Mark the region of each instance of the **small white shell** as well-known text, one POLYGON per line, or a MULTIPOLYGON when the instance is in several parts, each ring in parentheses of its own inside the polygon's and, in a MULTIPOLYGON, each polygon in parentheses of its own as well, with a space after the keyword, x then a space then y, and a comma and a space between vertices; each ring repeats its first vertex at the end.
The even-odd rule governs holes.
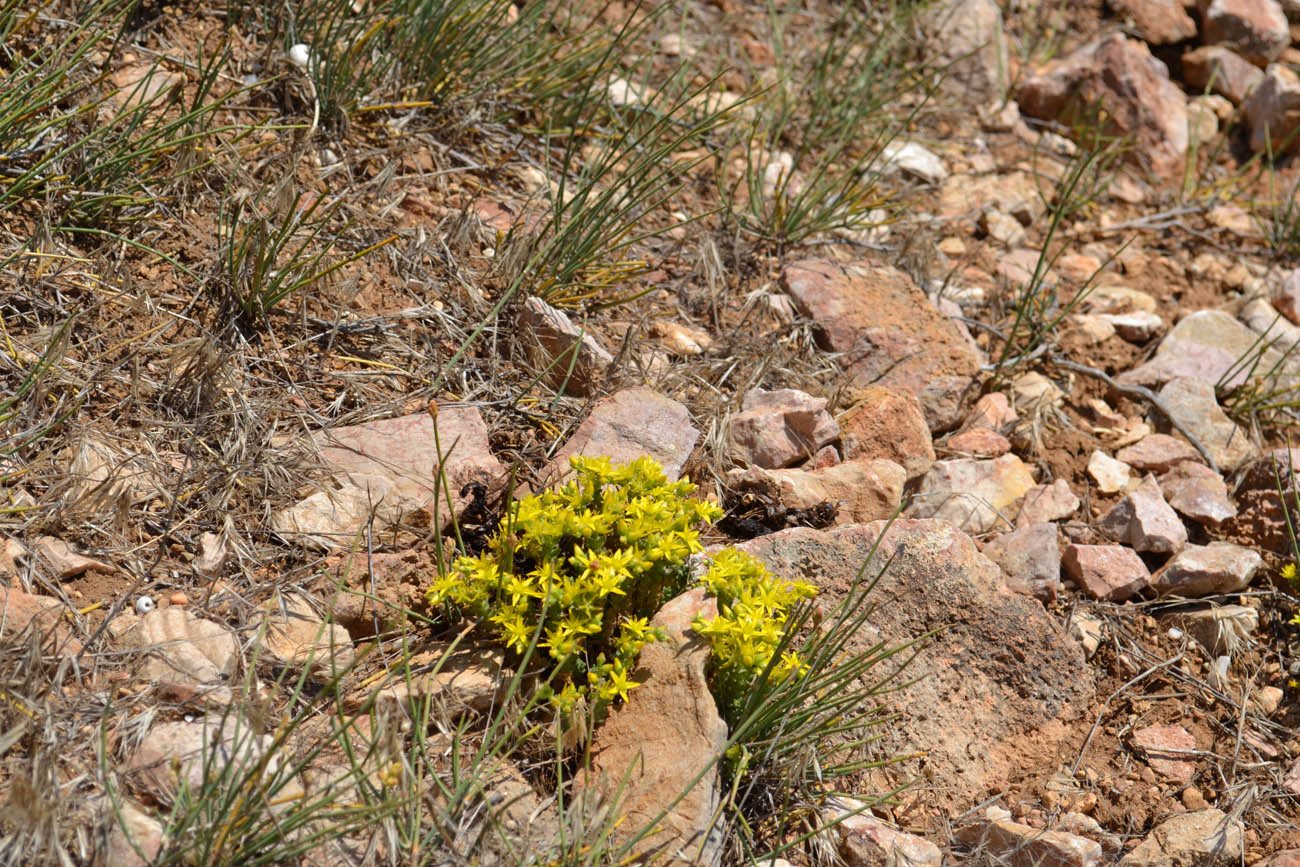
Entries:
POLYGON ((137 614, 144 615, 152 611, 156 608, 156 604, 152 598, 147 596, 141 596, 136 600, 135 607, 137 614))
POLYGON ((288 55, 290 61, 296 66, 301 69, 307 69, 310 59, 310 50, 308 45, 301 43, 293 45, 289 50, 288 55))

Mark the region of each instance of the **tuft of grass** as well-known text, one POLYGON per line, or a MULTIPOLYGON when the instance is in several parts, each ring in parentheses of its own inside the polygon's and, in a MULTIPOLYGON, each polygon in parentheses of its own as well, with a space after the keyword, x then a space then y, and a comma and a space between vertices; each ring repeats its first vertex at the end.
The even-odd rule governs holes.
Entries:
POLYGON ((781 245, 794 245, 815 235, 838 230, 861 230, 886 221, 882 213, 891 200, 881 187, 880 157, 885 147, 923 107, 932 90, 923 70, 907 62, 915 3, 891 2, 863 9, 851 4, 841 7, 834 20, 824 24, 822 42, 806 50, 806 34, 797 37, 789 32, 789 18, 802 10, 768 4, 768 23, 777 60, 777 82, 756 95, 743 121, 735 125, 719 160, 716 182, 730 222, 747 235, 781 245), (739 171, 733 170, 731 154, 738 154, 739 171))
MULTIPOLYGON (((813 601, 802 603, 791 616, 778 655, 792 648, 808 665, 802 675, 781 679, 768 676, 759 679, 730 722, 731 733, 725 754, 724 776, 730 787, 728 805, 732 813, 728 826, 731 843, 745 859, 761 864, 810 844, 825 828, 817 813, 829 796, 850 794, 836 787, 869 769, 907 761, 916 756, 875 756, 870 746, 881 737, 876 732, 895 718, 887 704, 887 695, 906 686, 906 667, 938 630, 896 647, 879 643, 862 649, 853 645, 877 608, 869 599, 892 561, 881 562, 878 539, 842 599, 829 611, 822 613, 813 601)), ((896 792, 852 793, 869 805, 889 800, 896 792)))
POLYGON ((1084 301, 1107 260, 1072 298, 1063 302, 1057 284, 1048 279, 1049 273, 1066 248, 1056 240, 1072 220, 1091 211, 1110 182, 1128 143, 1104 134, 1098 114, 1099 108, 1095 106, 1089 120, 1076 125, 1077 150, 1057 182, 1051 195, 1042 195, 1047 214, 1047 227, 1032 274, 1011 304, 1011 319, 1000 334, 1003 344, 990 368, 995 382, 1009 378, 1024 364, 1042 356, 1051 349, 1059 325, 1084 301))
POLYGON ((328 205, 324 196, 303 194, 290 179, 285 179, 269 195, 257 194, 226 199, 218 216, 216 237, 221 266, 214 283, 218 295, 231 298, 246 323, 260 323, 269 312, 287 298, 314 285, 342 267, 361 259, 397 239, 395 235, 338 258, 330 258, 338 235, 328 233, 335 225, 340 202, 336 199, 328 205))

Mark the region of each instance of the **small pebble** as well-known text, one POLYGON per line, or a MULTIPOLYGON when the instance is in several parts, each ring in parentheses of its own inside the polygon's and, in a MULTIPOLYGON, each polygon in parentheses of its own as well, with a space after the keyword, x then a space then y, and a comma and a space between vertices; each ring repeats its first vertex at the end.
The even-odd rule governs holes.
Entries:
POLYGON ((136 600, 135 607, 137 614, 144 615, 154 610, 156 605, 153 599, 147 596, 141 596, 136 600))
POLYGON ((188 598, 186 594, 182 592, 174 592, 169 597, 169 603, 173 606, 183 606, 188 604, 188 598))
POLYGON ((290 48, 288 54, 289 59, 293 64, 301 69, 306 69, 310 60, 310 48, 305 44, 299 43, 290 48))

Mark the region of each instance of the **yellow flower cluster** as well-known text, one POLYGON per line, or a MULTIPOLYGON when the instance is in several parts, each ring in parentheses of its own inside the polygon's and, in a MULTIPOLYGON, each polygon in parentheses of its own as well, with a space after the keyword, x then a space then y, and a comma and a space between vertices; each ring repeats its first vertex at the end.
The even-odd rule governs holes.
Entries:
POLYGON ((801 600, 813 597, 817 590, 804 582, 788 582, 773 576, 762 562, 748 554, 734 549, 724 549, 715 555, 702 583, 718 600, 718 616, 710 622, 697 618, 693 625, 694 631, 708 638, 712 646, 714 692, 722 704, 742 700, 750 685, 767 671, 769 680, 776 683, 807 668, 796 652, 786 650, 773 665, 773 658, 781 642, 790 611, 801 600))
POLYGON ((664 602, 686 588, 688 556, 702 550, 696 525, 714 522, 723 514, 714 504, 689 498, 695 487, 687 481, 669 482, 660 467, 648 457, 615 467, 608 458, 573 457, 570 461, 575 476, 563 487, 515 501, 483 555, 459 558, 447 573, 436 578, 427 595, 433 605, 450 605, 493 625, 501 642, 519 654, 534 643, 547 652, 556 665, 554 703, 568 713, 581 696, 604 702, 625 698, 637 683, 629 677, 642 646, 663 636, 646 619, 664 602))

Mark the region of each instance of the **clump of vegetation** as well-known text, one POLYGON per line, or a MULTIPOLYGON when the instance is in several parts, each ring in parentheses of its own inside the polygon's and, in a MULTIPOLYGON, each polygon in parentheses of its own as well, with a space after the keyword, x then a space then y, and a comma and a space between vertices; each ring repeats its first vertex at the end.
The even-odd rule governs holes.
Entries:
MULTIPOLYGON (((638 683, 630 678, 642 647, 665 636, 648 621, 657 608, 692 585, 689 557, 702 551, 697 526, 719 520, 722 510, 709 502, 690 498, 696 487, 688 481, 669 482, 659 465, 645 457, 617 467, 607 458, 571 457, 574 479, 559 488, 515 501, 482 555, 461 557, 429 587, 428 600, 455 614, 477 617, 491 624, 493 636, 513 652, 524 656, 535 646, 546 651, 554 668, 548 688, 555 708, 569 714, 582 699, 597 709, 626 696, 638 683)), ((772 666, 793 605, 816 592, 811 586, 778 580, 750 555, 733 549, 720 552, 701 581, 719 600, 719 615, 711 623, 696 619, 695 628, 712 642, 714 691, 724 709, 739 702, 755 679, 765 675, 779 679, 804 670, 798 654, 787 649, 772 666)))

